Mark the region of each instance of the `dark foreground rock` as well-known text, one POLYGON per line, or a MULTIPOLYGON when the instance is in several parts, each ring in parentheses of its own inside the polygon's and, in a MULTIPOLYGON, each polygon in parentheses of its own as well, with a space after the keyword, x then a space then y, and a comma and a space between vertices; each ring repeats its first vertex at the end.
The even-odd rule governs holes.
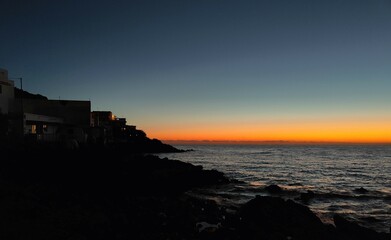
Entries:
POLYGON ((353 192, 361 194, 365 194, 369 192, 368 190, 362 187, 358 188, 353 190, 355 191, 353 192))
POLYGON ((382 233, 378 233, 370 229, 365 228, 358 225, 345 219, 339 215, 335 215, 334 218, 334 222, 339 235, 346 239, 355 239, 362 240, 366 239, 381 240, 389 240, 391 236, 388 234, 382 233))
POLYGON ((132 155, 127 154, 126 149, 116 149, 104 149, 69 151, 36 149, 22 152, 3 151, 4 155, 0 162, 0 239, 151 239, 308 239, 385 239, 391 235, 367 231, 352 223, 336 218, 336 227, 325 225, 306 207, 289 200, 273 197, 257 197, 241 207, 228 209, 209 200, 196 199, 184 193, 195 187, 210 187, 231 182, 219 171, 205 171, 199 166, 152 156, 132 155))
POLYGON ((246 237, 253 239, 285 239, 289 238, 296 239, 328 239, 329 235, 326 227, 315 214, 310 211, 308 207, 296 203, 291 200, 286 201, 280 198, 274 197, 262 197, 258 196, 244 205, 241 210, 242 224, 246 231, 252 234, 246 237))
POLYGON ((178 161, 163 159, 153 156, 129 155, 122 149, 111 150, 105 149, 92 151, 88 150, 71 151, 53 150, 39 151, 35 150, 16 152, 1 152, 7 157, 0 160, 0 239, 164 239, 171 234, 180 234, 191 226, 195 227, 186 219, 193 219, 192 215, 203 216, 196 213, 188 213, 193 204, 188 201, 182 199, 183 193, 192 188, 225 183, 229 180, 221 173, 217 171, 202 170, 202 167, 178 161))
POLYGON ((266 185, 265 190, 268 192, 272 194, 278 194, 283 192, 283 190, 280 186, 273 184, 268 186, 267 187, 266 185))

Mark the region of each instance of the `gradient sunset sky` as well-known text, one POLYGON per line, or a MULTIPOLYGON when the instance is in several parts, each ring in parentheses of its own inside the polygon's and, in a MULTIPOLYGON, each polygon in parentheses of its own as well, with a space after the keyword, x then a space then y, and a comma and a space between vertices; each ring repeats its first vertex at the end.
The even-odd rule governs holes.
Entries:
POLYGON ((146 131, 149 137, 167 140, 232 140, 269 141, 281 140, 294 141, 379 142, 391 142, 391 0, 318 0, 270 0, 266 1, 228 0, 128 1, 38 0, 33 1, 2 0, 0 8, 0 67, 8 69, 10 77, 23 77, 25 90, 55 99, 92 100, 92 110, 109 110, 118 116, 127 118, 128 123, 146 131))

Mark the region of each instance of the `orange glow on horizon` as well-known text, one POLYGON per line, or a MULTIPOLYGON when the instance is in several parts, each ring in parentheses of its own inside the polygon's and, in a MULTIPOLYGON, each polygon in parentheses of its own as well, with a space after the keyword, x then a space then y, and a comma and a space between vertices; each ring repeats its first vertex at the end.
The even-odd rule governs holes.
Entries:
POLYGON ((312 121, 268 122, 263 122, 248 124, 234 124, 230 123, 220 124, 200 124, 194 125, 189 123, 180 125, 166 124, 161 128, 151 128, 147 130, 149 137, 170 141, 215 141, 260 142, 265 141, 310 142, 357 143, 391 143, 391 122, 389 119, 379 120, 347 120, 342 121, 329 120, 317 121, 312 121))

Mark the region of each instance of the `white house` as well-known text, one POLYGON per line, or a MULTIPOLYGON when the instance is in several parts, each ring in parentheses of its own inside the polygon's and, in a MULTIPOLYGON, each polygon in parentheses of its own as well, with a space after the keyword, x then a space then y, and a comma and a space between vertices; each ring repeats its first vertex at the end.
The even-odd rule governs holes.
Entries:
POLYGON ((8 71, 4 69, 0 69, 0 113, 4 114, 8 114, 10 105, 10 103, 14 98, 14 82, 8 79, 8 71))

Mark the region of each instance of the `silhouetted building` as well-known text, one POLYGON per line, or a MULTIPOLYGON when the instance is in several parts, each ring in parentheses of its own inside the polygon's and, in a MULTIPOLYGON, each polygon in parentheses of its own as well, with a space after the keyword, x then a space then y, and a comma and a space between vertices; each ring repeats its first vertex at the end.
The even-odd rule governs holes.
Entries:
MULTIPOLYGON (((94 127, 110 126, 112 121, 116 120, 115 119, 115 115, 113 115, 111 111, 94 111, 92 112, 91 113, 91 126, 94 127)), ((125 121, 126 123, 126 120, 125 121)))
POLYGON ((90 133, 91 142, 109 143, 114 142, 127 142, 136 140, 142 140, 146 138, 146 135, 144 131, 136 129, 136 126, 130 125, 126 125, 126 118, 119 118, 114 115, 111 111, 92 111, 91 114, 91 135, 90 133))
POLYGON ((91 114, 91 137, 93 142, 98 141, 102 142, 102 140, 94 140, 97 139, 104 139, 103 142, 116 142, 126 140, 126 136, 127 129, 126 122, 126 118, 118 118, 110 111, 92 111, 91 114))
POLYGON ((20 108, 16 105, 23 104, 24 118, 24 135, 28 135, 36 140, 51 141, 65 141, 69 139, 75 139, 80 143, 86 141, 86 137, 87 131, 90 126, 90 117, 91 105, 90 101, 58 100, 30 99, 23 99, 23 102, 19 101, 15 101, 15 109, 20 108))
POLYGON ((122 127, 126 126, 127 120, 126 122, 126 118, 115 118, 115 123, 116 121, 118 125, 122 127))
MULTIPOLYGON (((90 121, 91 101, 60 100, 51 100, 29 99, 23 99, 23 105, 24 113, 29 113, 46 116, 60 118, 62 119, 64 124, 78 126, 84 128, 88 128, 90 125, 90 121)), ((15 104, 18 105, 21 101, 15 101, 15 104)))

